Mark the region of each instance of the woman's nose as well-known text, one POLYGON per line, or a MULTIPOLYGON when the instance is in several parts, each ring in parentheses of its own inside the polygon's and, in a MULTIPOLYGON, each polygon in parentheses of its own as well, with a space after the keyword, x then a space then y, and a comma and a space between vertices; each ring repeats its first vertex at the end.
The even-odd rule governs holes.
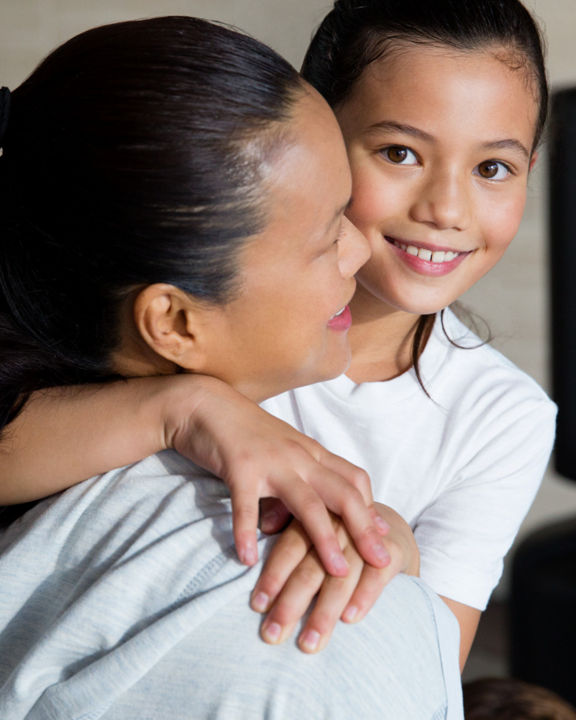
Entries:
POLYGON ((354 276, 370 257, 370 250, 368 242, 365 237, 348 218, 344 217, 339 244, 339 248, 338 263, 341 274, 345 278, 354 276))

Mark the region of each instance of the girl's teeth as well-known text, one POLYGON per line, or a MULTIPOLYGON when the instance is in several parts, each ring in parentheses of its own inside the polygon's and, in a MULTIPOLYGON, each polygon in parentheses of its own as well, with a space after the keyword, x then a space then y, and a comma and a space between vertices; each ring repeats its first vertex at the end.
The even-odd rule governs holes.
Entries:
POLYGON ((346 308, 346 306, 343 307, 343 308, 333 315, 333 318, 340 316, 344 311, 346 308))
POLYGON ((451 251, 435 251, 433 252, 427 249, 410 245, 406 245, 396 241, 393 241, 395 245, 410 255, 419 257, 424 260, 439 263, 449 262, 455 259, 459 253, 451 251))

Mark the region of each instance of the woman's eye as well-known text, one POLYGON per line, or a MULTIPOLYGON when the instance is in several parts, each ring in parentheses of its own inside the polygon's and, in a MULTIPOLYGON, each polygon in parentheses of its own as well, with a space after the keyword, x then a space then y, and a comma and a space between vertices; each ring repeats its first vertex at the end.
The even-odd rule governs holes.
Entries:
POLYGON ((341 221, 338 228, 337 233, 332 243, 328 246, 327 250, 331 250, 338 246, 338 244, 342 238, 344 234, 343 220, 341 220, 341 221))
POLYGON ((511 172, 508 166, 501 162, 489 160, 479 164, 476 169, 477 174, 485 179, 496 180, 504 180, 511 172))
POLYGON ((404 146, 393 145, 385 148, 380 151, 383 156, 389 161, 395 164, 410 165, 418 164, 418 160, 413 151, 404 146))

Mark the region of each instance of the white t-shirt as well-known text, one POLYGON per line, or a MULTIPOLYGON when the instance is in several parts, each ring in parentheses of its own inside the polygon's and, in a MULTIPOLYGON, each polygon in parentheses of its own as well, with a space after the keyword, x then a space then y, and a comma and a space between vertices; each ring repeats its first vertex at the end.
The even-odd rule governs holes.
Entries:
POLYGON ((556 408, 537 384, 494 349, 481 343, 448 309, 443 316, 448 338, 467 349, 456 348, 447 338, 438 317, 420 362, 420 370, 429 398, 418 383, 414 370, 388 381, 356 384, 346 376, 286 393, 263 403, 263 407, 317 440, 329 450, 364 468, 370 474, 375 499, 396 509, 413 528, 421 553, 421 577, 439 594, 483 610, 502 572, 503 560, 539 487, 553 444, 556 408))

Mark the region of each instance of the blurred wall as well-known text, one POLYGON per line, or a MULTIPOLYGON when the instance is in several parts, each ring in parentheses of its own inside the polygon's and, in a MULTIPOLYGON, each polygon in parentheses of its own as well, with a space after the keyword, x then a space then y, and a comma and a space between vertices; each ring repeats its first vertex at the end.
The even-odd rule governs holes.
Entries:
MULTIPOLYGON (((487 320, 495 337, 493 344, 518 365, 549 390, 549 326, 547 244, 547 180, 546 176, 547 154, 545 140, 530 180, 526 210, 520 231, 501 262, 466 295, 464 301, 487 320)), ((576 50, 574 43, 576 28, 576 2, 572 0, 524 0, 539 20, 547 38, 549 76, 553 90, 571 85, 576 86, 576 50)), ((576 483, 562 478, 549 468, 541 489, 520 531, 517 542, 536 527, 576 513, 576 483)), ((506 572, 497 594, 506 593, 508 576, 506 572)))
MULTIPOLYGON (((298 66, 313 30, 332 3, 326 0, 0 0, 0 84, 14 87, 28 75, 39 60, 58 44, 80 31, 99 24, 121 20, 167 14, 190 14, 225 21, 238 26, 271 45, 298 66)), ((487 320, 495 337, 494 345, 544 385, 548 385, 548 327, 546 247, 546 150, 545 145, 531 179, 526 216, 518 236, 502 262, 466 296, 465 302, 487 320)), ((548 39, 550 77, 554 87, 576 84, 576 51, 574 47, 576 32, 576 0, 526 0, 541 22, 548 39)), ((576 484, 563 480, 550 471, 523 528, 522 534, 544 522, 576 512, 576 484)))

